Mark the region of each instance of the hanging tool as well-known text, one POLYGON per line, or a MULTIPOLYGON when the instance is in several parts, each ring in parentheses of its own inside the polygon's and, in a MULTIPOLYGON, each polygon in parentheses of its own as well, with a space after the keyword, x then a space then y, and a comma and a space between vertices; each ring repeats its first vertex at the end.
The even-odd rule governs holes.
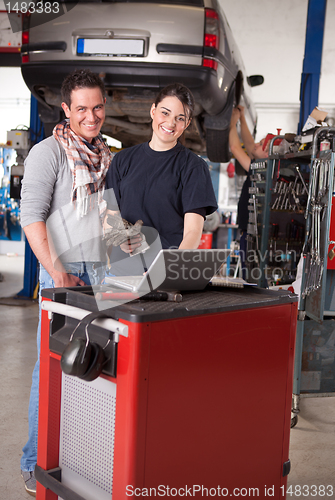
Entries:
POLYGON ((300 169, 298 165, 296 165, 296 170, 299 176, 305 191, 306 191, 306 194, 308 194, 308 190, 304 179, 300 171, 300 169))
MULTIPOLYGON (((321 159, 314 159, 312 166, 310 187, 309 185, 307 204, 305 213, 306 223, 306 231, 303 252, 306 256, 305 271, 306 276, 304 289, 301 296, 304 298, 321 287, 323 273, 324 271, 324 258, 322 257, 321 240, 321 224, 325 214, 327 203, 322 202, 323 197, 327 194, 329 188, 328 183, 329 170, 330 166, 329 160, 321 159), (309 252, 305 252, 309 243, 309 252)), ((329 255, 335 252, 333 248, 329 255)))

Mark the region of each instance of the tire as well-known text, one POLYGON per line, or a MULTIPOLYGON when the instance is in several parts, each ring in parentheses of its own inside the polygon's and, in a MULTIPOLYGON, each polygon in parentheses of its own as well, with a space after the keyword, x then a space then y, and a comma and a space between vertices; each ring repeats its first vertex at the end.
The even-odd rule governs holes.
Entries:
POLYGON ((294 428, 296 425, 298 421, 298 416, 296 415, 293 417, 291 417, 291 428, 294 428))
POLYGON ((52 135, 53 129, 65 116, 61 108, 55 107, 51 109, 43 105, 42 103, 38 102, 38 110, 39 116, 44 125, 44 134, 46 138, 52 135))
POLYGON ((229 148, 229 128, 221 130, 211 129, 206 129, 206 142, 207 156, 209 160, 213 162, 224 163, 229 162, 231 158, 231 154, 229 148))
POLYGON ((237 106, 240 102, 243 91, 243 75, 241 71, 242 70, 238 71, 235 81, 236 82, 235 87, 235 106, 237 106))

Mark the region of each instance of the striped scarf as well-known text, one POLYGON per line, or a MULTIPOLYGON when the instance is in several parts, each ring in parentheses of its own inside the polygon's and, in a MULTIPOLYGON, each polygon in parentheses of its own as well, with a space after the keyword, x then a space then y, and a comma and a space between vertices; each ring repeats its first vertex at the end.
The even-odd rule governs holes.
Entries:
POLYGON ((71 193, 71 201, 76 207, 78 220, 93 208, 92 200, 96 197, 89 196, 97 192, 98 198, 99 215, 102 217, 106 207, 106 203, 103 198, 105 178, 113 156, 108 147, 103 140, 101 133, 92 140, 93 151, 90 149, 85 141, 71 130, 68 118, 55 126, 53 130, 53 135, 60 143, 64 148, 72 174, 73 181, 71 193))

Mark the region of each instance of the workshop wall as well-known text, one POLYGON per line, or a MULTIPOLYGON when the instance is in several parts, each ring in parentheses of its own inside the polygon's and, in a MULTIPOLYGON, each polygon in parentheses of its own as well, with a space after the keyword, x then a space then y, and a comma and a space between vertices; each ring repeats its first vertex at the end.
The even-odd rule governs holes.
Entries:
POLYGON ((20 68, 12 67, 0 67, 0 114, 1 118, 0 123, 0 143, 5 144, 7 139, 7 131, 17 128, 20 125, 30 126, 30 93, 22 78, 20 68))
MULTIPOLYGON (((221 6, 225 13, 244 61, 248 75, 257 74, 262 74, 265 79, 264 84, 251 90, 258 114, 258 128, 257 139, 261 139, 269 132, 275 133, 277 128, 281 128, 283 132, 296 132, 299 118, 300 100, 299 101, 300 84, 304 53, 308 0, 282 0, 278 3, 274 0, 236 0, 232 2, 228 0, 219 0, 221 6)), ((335 96, 334 92, 335 70, 335 49, 333 41, 333 28, 335 21, 335 2, 328 1, 325 27, 319 98, 319 106, 328 110, 330 115, 335 117, 335 96)))

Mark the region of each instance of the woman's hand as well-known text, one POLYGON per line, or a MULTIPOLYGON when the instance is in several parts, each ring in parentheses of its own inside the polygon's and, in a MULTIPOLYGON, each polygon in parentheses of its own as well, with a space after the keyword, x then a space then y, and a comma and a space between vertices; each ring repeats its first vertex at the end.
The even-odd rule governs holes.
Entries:
POLYGON ((122 251, 129 254, 134 252, 135 249, 141 246, 142 242, 142 236, 139 234, 132 237, 120 244, 120 247, 122 251))

